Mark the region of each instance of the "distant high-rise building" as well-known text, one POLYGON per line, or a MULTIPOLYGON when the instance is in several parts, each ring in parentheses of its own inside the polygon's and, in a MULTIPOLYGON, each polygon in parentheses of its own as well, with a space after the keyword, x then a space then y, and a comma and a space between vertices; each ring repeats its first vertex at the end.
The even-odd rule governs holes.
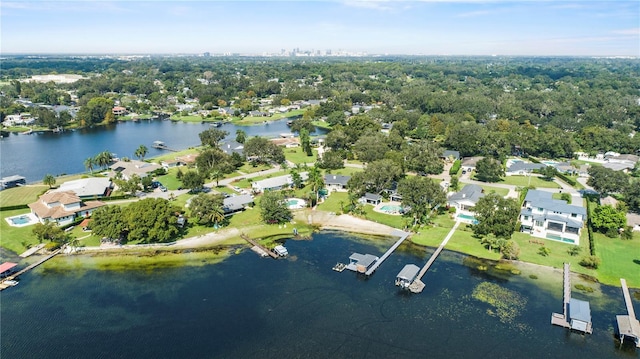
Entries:
POLYGON ((210 52, 204 52, 203 56, 206 57, 210 57, 210 52))

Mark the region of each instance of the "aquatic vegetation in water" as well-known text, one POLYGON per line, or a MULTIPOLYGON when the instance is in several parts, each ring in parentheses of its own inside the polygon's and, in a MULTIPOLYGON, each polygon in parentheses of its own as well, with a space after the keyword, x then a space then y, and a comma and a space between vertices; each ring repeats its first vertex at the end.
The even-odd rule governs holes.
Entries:
POLYGON ((530 280, 531 279, 535 279, 534 280, 539 278, 537 277, 539 276, 533 274, 529 275, 530 280))
POLYGON ((476 286, 472 294, 472 298, 488 304, 493 308, 488 309, 487 313, 492 316, 496 316, 502 323, 513 323, 517 317, 526 306, 527 302, 527 299, 516 292, 505 288, 497 284, 488 282, 483 282, 476 286))
POLYGON ((585 292, 590 293, 594 292, 594 289, 588 286, 586 286, 582 284, 576 284, 574 287, 578 290, 585 292))

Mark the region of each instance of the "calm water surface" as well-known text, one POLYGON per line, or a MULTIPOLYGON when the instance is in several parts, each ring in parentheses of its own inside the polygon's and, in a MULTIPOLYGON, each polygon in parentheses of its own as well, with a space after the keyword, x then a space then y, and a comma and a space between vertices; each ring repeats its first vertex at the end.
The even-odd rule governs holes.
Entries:
MULTIPOLYGON (((147 146, 149 150, 147 157, 154 157, 167 152, 150 147, 157 140, 164 141, 169 148, 184 149, 200 144, 199 133, 212 127, 208 124, 175 122, 157 120, 153 121, 143 120, 139 122, 129 122, 65 132, 58 134, 47 132, 28 135, 13 134, 0 140, 0 177, 19 175, 26 177, 28 182, 40 181, 47 174, 59 175, 85 172, 84 160, 103 151, 109 151, 121 157, 135 158, 134 152, 141 145, 147 146)), ((289 133, 290 129, 286 124, 287 118, 269 123, 251 126, 238 126, 227 123, 219 128, 230 133, 229 138, 234 140, 237 129, 241 129, 251 136, 277 137, 281 133, 289 133)), ((327 130, 317 129, 313 134, 324 134, 327 130)))
MULTIPOLYGON (((394 241, 372 242, 335 232, 322 232, 309 241, 287 241, 290 259, 276 261, 260 258, 248 250, 215 265, 142 271, 53 270, 53 262, 24 276, 19 286, 2 292, 0 313, 2 317, 0 357, 8 358, 639 358, 640 354, 632 349, 618 349, 613 333, 615 314, 625 313, 620 288, 604 287, 602 296, 590 298, 595 334, 583 336, 549 324, 551 312, 561 309, 561 287, 546 292, 525 276, 496 278, 462 265, 464 256, 445 251, 424 278, 428 288, 420 295, 405 295, 392 286, 395 276, 406 263, 424 264, 427 253, 404 246, 384 263, 372 277, 365 279, 352 272, 337 273, 330 269, 338 261, 345 261, 352 252, 379 254, 394 241), (483 281, 491 281, 526 298, 527 306, 510 324, 486 313, 489 306, 472 298, 472 290, 483 281)), ((75 261, 79 259, 58 258, 54 261, 75 261)))

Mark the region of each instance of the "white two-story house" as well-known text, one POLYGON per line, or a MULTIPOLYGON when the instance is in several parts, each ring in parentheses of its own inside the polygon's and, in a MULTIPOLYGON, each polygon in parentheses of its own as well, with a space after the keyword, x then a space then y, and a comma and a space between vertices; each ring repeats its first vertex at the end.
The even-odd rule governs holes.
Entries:
POLYGON ((33 213, 41 223, 54 222, 60 226, 72 223, 78 217, 88 217, 95 209, 105 205, 105 203, 100 201, 91 201, 83 202, 73 191, 64 191, 62 192, 49 192, 41 196, 38 201, 28 205, 33 213))
POLYGON ((521 223, 521 232, 529 233, 533 236, 572 244, 579 244, 580 234, 586 220, 586 209, 580 206, 570 205, 564 200, 557 200, 552 198, 552 193, 538 190, 529 190, 524 200, 519 219, 521 223))

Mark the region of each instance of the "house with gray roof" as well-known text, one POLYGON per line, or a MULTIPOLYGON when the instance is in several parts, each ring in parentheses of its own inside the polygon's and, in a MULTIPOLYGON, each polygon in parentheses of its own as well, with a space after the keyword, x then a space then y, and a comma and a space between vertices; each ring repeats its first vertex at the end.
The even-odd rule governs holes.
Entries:
POLYGON ((240 195, 224 198, 223 203, 223 209, 226 217, 240 211, 245 210, 247 206, 254 204, 254 199, 251 195, 245 194, 247 195, 240 195))
POLYGON ((455 207, 459 211, 473 212, 473 209, 477 203, 480 198, 484 197, 484 190, 481 186, 474 184, 467 184, 458 192, 454 193, 449 197, 447 202, 450 207, 455 207))
POLYGON ((324 180, 326 188, 330 191, 346 191, 348 182, 351 176, 338 175, 330 174, 325 174, 324 180))
POLYGON ((220 149, 225 153, 231 156, 234 152, 243 155, 244 151, 244 145, 234 140, 224 140, 219 146, 220 149))
POLYGON ((459 151, 453 150, 444 150, 442 155, 441 158, 446 162, 453 162, 460 159, 460 155, 459 151))
POLYGON ((532 163, 521 161, 515 161, 509 166, 505 172, 505 175, 508 176, 518 175, 523 176, 528 175, 533 172, 541 169, 547 166, 547 165, 540 163, 532 163))
POLYGON ((580 234, 586 220, 586 210, 584 207, 568 204, 563 200, 557 200, 552 198, 552 193, 538 190, 529 190, 523 203, 519 218, 521 225, 520 231, 531 234, 532 236, 542 238, 573 244, 579 244, 580 234))
POLYGON ((76 180, 64 182, 56 189, 51 192, 72 192, 81 199, 93 198, 97 198, 106 196, 111 188, 112 184, 111 179, 104 177, 97 177, 93 178, 84 178, 76 180))
MULTIPOLYGON (((293 184, 293 180, 291 175, 283 175, 285 176, 274 177, 252 182, 252 187, 255 192, 260 193, 266 191, 286 189, 290 188, 293 184)), ((303 181, 306 181, 308 178, 308 172, 301 172, 300 175, 303 181)))
POLYGON ((462 170, 470 173, 474 170, 475 170, 477 162, 484 158, 483 156, 477 156, 473 157, 463 158, 461 165, 462 170))
POLYGON ((372 193, 366 193, 359 199, 359 203, 376 205, 380 204, 383 198, 381 195, 372 193))
POLYGON ((155 163, 151 163, 136 160, 132 160, 128 161, 118 161, 109 167, 114 173, 121 173, 123 180, 129 180, 134 174, 141 178, 145 177, 156 170, 162 168, 162 166, 155 163))

